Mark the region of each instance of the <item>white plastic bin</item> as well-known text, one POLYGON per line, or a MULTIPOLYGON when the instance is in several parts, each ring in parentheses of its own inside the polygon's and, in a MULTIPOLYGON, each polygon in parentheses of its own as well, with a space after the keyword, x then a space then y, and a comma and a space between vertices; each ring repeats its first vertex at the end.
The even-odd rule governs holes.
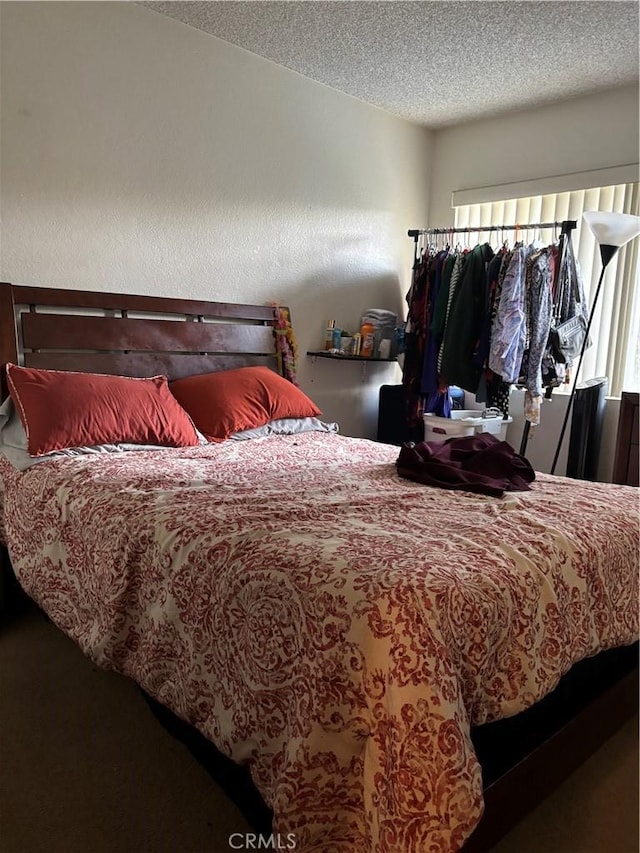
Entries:
POLYGON ((482 412, 477 410, 452 410, 450 419, 426 412, 423 417, 424 423, 424 441, 430 441, 443 442, 453 437, 468 436, 483 432, 488 432, 493 434, 501 440, 506 440, 507 427, 512 422, 513 418, 509 416, 506 420, 501 417, 482 417, 482 412))

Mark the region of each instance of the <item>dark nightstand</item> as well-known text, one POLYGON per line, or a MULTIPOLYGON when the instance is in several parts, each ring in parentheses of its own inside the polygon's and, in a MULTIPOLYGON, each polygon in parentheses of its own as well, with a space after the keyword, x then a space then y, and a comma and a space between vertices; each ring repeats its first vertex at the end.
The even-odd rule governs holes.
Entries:
POLYGON ((639 393, 622 392, 621 400, 612 480, 614 483, 639 486, 639 393))

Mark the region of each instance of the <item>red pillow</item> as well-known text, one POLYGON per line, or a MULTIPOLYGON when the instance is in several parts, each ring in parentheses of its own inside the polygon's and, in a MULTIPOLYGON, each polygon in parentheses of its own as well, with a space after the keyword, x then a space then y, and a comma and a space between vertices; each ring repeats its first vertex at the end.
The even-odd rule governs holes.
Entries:
POLYGON ((198 430, 206 436, 209 441, 221 441, 236 432, 261 426, 273 419, 314 417, 322 413, 315 404, 297 387, 267 367, 246 367, 236 369, 192 376, 174 381, 170 385, 171 391, 193 420, 198 430))
POLYGON ((27 435, 29 455, 36 456, 76 446, 91 446, 112 443, 125 443, 167 446, 190 446, 199 444, 195 428, 187 413, 181 408, 169 390, 166 377, 139 378, 27 368, 7 363, 7 375, 9 391, 27 435))

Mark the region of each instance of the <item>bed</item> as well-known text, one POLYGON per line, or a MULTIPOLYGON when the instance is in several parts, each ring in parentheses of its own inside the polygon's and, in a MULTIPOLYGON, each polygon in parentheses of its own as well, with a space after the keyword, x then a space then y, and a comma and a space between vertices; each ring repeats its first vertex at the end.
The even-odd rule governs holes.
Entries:
MULTIPOLYGON (((50 457, 20 473, 0 456, 0 536, 22 589, 97 663, 134 679, 157 707, 245 771, 258 795, 260 828, 304 852, 484 850, 637 708, 638 544, 637 490, 630 487, 581 482, 538 474, 531 488, 497 497, 429 487, 397 477, 398 448, 302 426, 289 432, 164 448, 50 457)), ((0 289, 0 362, 29 368, 135 377, 163 375, 175 380, 244 368, 282 370, 273 346, 277 312, 272 308, 2 285, 0 289)))

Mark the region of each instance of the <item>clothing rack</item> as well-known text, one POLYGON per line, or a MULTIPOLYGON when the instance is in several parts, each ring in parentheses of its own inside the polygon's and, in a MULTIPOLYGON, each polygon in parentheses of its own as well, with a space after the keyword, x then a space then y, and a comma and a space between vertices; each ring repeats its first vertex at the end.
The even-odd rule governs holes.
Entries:
MULTIPOLYGON (((510 225, 504 225, 452 227, 421 229, 408 229, 408 236, 414 239, 414 265, 418 258, 418 240, 420 236, 441 235, 448 235, 458 233, 467 233, 539 230, 551 228, 560 228, 560 237, 561 251, 565 239, 577 226, 577 220, 565 220, 560 221, 541 223, 530 223, 510 225)), ((525 420, 524 428, 519 451, 520 455, 525 455, 530 431, 530 422, 525 420)), ((547 388, 547 398, 550 397, 551 388, 547 388)))
POLYGON ((458 233, 497 232, 523 230, 521 231, 546 229, 551 228, 561 228, 560 236, 570 234, 577 226, 577 220, 565 220, 545 223, 532 223, 509 225, 502 225, 434 228, 424 229, 408 229, 408 236, 414 239, 414 261, 417 260, 417 252, 418 240, 420 236, 435 235, 446 235, 458 233))

